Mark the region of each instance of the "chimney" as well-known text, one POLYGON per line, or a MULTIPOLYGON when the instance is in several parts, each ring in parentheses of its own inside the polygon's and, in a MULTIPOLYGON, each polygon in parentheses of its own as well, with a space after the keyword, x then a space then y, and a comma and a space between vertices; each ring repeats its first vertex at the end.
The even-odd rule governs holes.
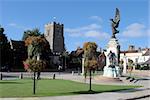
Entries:
POLYGON ((128 50, 128 51, 132 51, 135 50, 135 46, 133 45, 129 45, 128 50))

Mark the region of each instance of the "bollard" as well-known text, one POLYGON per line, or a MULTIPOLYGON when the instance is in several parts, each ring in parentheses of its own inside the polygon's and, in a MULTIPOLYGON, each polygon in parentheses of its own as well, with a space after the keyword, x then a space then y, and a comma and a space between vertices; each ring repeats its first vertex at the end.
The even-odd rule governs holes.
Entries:
POLYGON ((72 71, 72 75, 74 75, 74 71, 72 71))
POLYGON ((53 79, 55 79, 55 74, 53 74, 53 79))
POLYGON ((4 79, 3 78, 2 71, 0 75, 0 80, 4 79))
POLYGON ((78 71, 78 75, 80 75, 80 71, 78 71))
POLYGON ((42 73, 38 72, 37 73, 37 79, 40 80, 40 74, 42 73))
POLYGON ((23 79, 23 73, 21 73, 19 77, 21 79, 23 79))

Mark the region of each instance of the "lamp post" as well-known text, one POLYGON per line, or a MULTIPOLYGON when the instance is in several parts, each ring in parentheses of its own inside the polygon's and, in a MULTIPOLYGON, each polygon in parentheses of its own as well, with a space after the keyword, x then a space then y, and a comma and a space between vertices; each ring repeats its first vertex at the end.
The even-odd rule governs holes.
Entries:
POLYGON ((2 42, 0 42, 0 71, 1 69, 1 62, 2 64, 1 60, 1 56, 2 52, 1 54, 2 47, 1 44, 2 46, 2 42))
POLYGON ((126 74, 127 72, 127 58, 125 54, 124 53, 123 64, 123 74, 126 74))
POLYGON ((0 71, 1 71, 0 75, 0 79, 1 81, 3 77, 2 74, 2 63, 1 58, 2 52, 1 54, 2 50, 2 41, 0 41, 0 71))
POLYGON ((36 72, 34 70, 34 78, 33 82, 34 80, 33 85, 33 94, 35 94, 35 74, 36 72))

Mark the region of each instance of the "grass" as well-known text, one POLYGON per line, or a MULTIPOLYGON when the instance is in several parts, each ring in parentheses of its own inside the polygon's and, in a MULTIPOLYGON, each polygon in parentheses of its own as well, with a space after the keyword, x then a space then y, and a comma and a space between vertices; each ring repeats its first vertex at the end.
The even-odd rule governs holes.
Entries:
POLYGON ((117 91, 122 90, 136 88, 140 86, 127 86, 109 85, 92 85, 92 90, 95 92, 88 92, 89 86, 90 85, 82 83, 66 80, 39 80, 37 83, 36 93, 37 94, 33 95, 32 87, 33 89, 33 80, 29 79, 25 79, 21 80, 17 79, 19 80, 4 80, 0 81, 0 97, 24 97, 41 96, 54 96, 71 95, 84 94, 93 93, 97 93, 113 91, 117 91))

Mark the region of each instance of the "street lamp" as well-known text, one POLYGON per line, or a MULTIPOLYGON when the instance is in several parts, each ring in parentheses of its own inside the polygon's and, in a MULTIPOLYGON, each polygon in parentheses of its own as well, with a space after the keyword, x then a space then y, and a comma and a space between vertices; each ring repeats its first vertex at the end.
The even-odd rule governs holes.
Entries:
POLYGON ((0 41, 0 71, 2 69, 1 62, 2 64, 1 58, 2 52, 1 54, 2 50, 2 41, 0 41))
POLYGON ((0 76, 0 80, 2 80, 2 65, 1 56, 2 52, 1 54, 2 48, 2 41, 0 41, 0 72, 1 70, 0 76))

